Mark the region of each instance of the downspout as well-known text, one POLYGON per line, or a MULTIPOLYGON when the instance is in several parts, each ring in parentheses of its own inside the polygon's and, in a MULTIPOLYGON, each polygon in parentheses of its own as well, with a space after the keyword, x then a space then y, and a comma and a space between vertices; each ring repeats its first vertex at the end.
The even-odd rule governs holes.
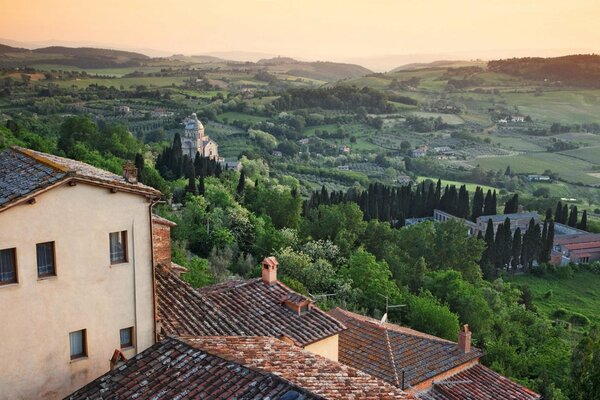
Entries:
POLYGON ((153 300, 153 339, 154 343, 158 342, 157 321, 157 303, 156 280, 156 273, 154 263, 154 250, 153 231, 153 227, 152 218, 153 212, 152 210, 153 206, 159 203, 161 203, 164 201, 157 200, 150 202, 149 210, 150 232, 150 240, 151 264, 152 278, 153 300))
POLYGON ((131 254, 132 252, 132 261, 133 283, 133 292, 134 314, 134 334, 135 338, 136 354, 139 349, 138 334, 139 328, 138 330, 137 303, 137 296, 136 273, 136 260, 135 243, 136 239, 135 234, 135 220, 133 220, 131 229, 132 233, 132 246, 131 244, 132 249, 131 254))

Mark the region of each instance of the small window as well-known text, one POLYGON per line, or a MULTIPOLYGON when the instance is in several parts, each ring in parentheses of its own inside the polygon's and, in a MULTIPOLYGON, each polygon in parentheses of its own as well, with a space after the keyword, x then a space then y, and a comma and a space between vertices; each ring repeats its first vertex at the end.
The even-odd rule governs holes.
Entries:
POLYGON ((130 328, 125 328, 120 330, 120 347, 122 348, 133 347, 133 327, 128 327, 130 328))
POLYGON ((69 333, 70 345, 70 356, 71 360, 79 358, 86 357, 87 356, 86 329, 77 331, 69 333))
POLYGON ((45 243, 40 243, 36 245, 37 259, 37 263, 38 277, 56 276, 55 265, 55 250, 54 242, 47 242, 45 243))
POLYGON ((17 278, 16 259, 16 248, 6 249, 0 250, 0 285, 10 284, 18 282, 17 278))
POLYGON ((110 258, 111 264, 123 263, 127 262, 127 231, 123 231, 117 232, 110 233, 109 237, 110 241, 110 258))

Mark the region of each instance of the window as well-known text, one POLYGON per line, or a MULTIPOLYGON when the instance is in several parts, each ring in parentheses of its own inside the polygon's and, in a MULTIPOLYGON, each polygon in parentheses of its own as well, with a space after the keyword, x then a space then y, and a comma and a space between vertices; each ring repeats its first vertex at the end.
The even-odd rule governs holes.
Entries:
POLYGON ((48 242, 44 243, 40 243, 36 245, 37 259, 37 263, 38 277, 43 277, 52 276, 56 275, 55 266, 55 259, 54 242, 48 242))
POLYGON ((71 360, 79 358, 86 357, 87 355, 86 330, 85 329, 69 333, 70 345, 70 356, 71 360))
POLYGON ((0 285, 15 283, 17 283, 16 255, 16 250, 17 249, 13 248, 8 249, 0 250, 0 285))
POLYGON ((123 231, 117 232, 110 233, 109 237, 110 241, 110 258, 111 264, 123 263, 127 262, 127 231, 123 231))
POLYGON ((120 347, 122 348, 133 347, 133 327, 128 327, 130 328, 125 328, 120 330, 120 347))

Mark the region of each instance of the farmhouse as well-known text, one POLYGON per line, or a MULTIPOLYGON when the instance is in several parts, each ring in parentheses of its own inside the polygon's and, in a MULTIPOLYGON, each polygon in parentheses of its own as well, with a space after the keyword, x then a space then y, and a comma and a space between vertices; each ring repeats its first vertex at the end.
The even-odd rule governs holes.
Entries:
POLYGON ((557 253, 557 259, 553 258, 553 263, 561 265, 565 265, 571 263, 586 263, 600 260, 600 234, 593 234, 585 232, 568 235, 555 236, 553 247, 553 254, 557 253))
POLYGON ((412 156, 417 158, 424 157, 427 155, 428 147, 426 146, 420 146, 413 150, 412 150, 411 154, 412 156))
POLYGON ((131 165, 126 165, 122 177, 79 162, 14 146, 0 153, 0 295, 2 330, 0 345, 0 397, 8 399, 60 398, 110 370, 112 356, 117 352, 116 359, 132 357, 155 343, 151 207, 161 196, 160 192, 137 182, 137 170, 131 165))
POLYGON ((196 157, 196 153, 198 153, 203 157, 218 160, 218 145, 205 134, 205 130, 203 124, 197 117, 196 113, 191 113, 193 114, 184 121, 185 129, 183 136, 181 138, 182 148, 183 154, 189 156, 192 160, 196 157))
POLYGON ((546 182, 551 181, 551 180, 550 176, 544 175, 527 175, 528 182, 529 181, 542 181, 546 182))

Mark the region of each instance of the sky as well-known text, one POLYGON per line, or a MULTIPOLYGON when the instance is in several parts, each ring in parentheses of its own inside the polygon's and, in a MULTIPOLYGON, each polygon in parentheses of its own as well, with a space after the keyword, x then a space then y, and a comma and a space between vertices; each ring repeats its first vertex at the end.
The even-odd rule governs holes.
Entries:
POLYGON ((258 52, 314 60, 354 60, 405 54, 463 54, 488 58, 505 53, 556 51, 561 52, 600 51, 600 0, 244 0, 104 0, 98 1, 76 0, 0 0, 0 38, 24 42, 71 42, 75 45, 82 44, 108 45, 121 48, 154 49, 172 53, 199 54, 234 51, 258 52))

